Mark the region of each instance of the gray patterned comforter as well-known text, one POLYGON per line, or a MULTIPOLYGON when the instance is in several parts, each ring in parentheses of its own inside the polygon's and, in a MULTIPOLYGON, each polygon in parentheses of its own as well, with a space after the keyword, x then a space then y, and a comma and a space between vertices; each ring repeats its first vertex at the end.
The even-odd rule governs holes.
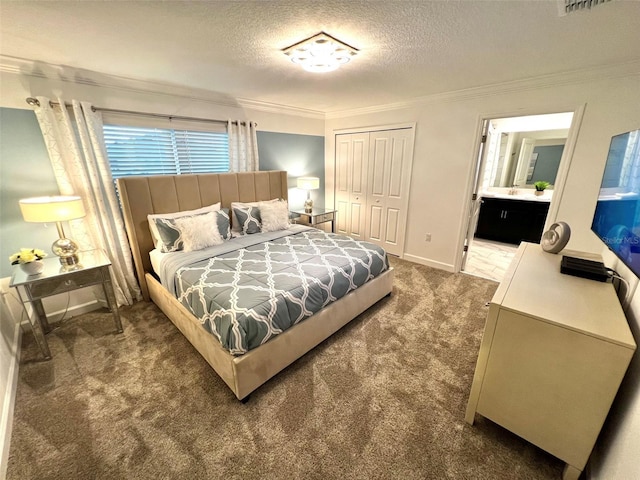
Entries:
MULTIPOLYGON (((240 355, 264 343, 276 335, 317 312, 326 305, 338 299, 388 269, 388 260, 383 249, 367 242, 356 241, 346 236, 330 234, 317 230, 297 227, 298 233, 286 232, 280 238, 272 234, 270 240, 254 244, 233 246, 236 239, 225 243, 225 251, 212 258, 199 260, 175 269, 175 294, 180 302, 202 322, 204 328, 217 337, 223 346, 233 355, 240 355)), ((258 237, 263 234, 249 236, 258 237)))

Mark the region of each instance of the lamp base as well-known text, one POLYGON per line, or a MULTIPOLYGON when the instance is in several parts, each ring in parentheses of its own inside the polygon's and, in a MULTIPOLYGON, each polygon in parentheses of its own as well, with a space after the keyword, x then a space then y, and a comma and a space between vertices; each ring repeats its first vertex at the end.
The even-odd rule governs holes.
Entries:
POLYGON ((312 200, 309 198, 305 201, 304 206, 305 213, 311 213, 313 209, 313 200, 312 200))
POLYGON ((62 266, 74 266, 78 264, 79 264, 79 258, 77 254, 74 254, 69 256, 59 257, 59 260, 62 266))
POLYGON ((75 265, 79 263, 79 258, 77 254, 78 248, 77 244, 73 240, 66 238, 60 238, 52 244, 52 250, 54 254, 58 256, 60 261, 61 265, 66 266, 75 265))

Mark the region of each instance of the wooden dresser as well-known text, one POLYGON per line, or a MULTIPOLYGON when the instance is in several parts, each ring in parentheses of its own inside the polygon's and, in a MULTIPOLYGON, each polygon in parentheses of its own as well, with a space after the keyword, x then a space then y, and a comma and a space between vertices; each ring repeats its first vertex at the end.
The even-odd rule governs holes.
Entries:
POLYGON ((477 412, 566 462, 563 476, 565 480, 577 479, 584 468, 595 443, 636 347, 626 319, 612 284, 589 280, 559 273, 562 255, 547 254, 536 244, 522 243, 490 305, 468 404, 465 420, 472 425, 477 412))

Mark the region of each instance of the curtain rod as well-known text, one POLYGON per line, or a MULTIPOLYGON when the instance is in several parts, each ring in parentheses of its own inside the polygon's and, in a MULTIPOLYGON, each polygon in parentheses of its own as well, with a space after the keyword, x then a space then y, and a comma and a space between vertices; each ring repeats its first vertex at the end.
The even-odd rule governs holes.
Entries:
MULTIPOLYGON (((181 116, 161 114, 145 112, 103 108, 92 106, 91 109, 95 112, 97 111, 109 113, 117 113, 134 115, 156 117, 172 120, 185 120, 227 124, 228 122, 224 120, 211 119, 181 116)), ((33 97, 27 97, 26 102, 32 106, 40 106, 40 101, 33 97)), ((59 105, 61 104, 58 102, 50 101, 50 106, 59 105)), ((231 123, 245 125, 245 122, 232 121, 231 123)), ((65 107, 71 107, 72 105, 68 103, 65 103, 65 107)), ((255 123, 256 127, 257 123, 255 123)))

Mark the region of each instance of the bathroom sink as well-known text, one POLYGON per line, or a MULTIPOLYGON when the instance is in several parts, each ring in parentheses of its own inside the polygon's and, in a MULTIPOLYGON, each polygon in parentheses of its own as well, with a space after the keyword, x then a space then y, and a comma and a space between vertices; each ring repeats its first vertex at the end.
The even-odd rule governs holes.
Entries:
POLYGON ((537 196, 532 193, 507 194, 503 193, 488 192, 484 192, 479 195, 484 198, 495 198, 515 200, 537 201, 546 202, 550 202, 551 198, 548 196, 537 196))

